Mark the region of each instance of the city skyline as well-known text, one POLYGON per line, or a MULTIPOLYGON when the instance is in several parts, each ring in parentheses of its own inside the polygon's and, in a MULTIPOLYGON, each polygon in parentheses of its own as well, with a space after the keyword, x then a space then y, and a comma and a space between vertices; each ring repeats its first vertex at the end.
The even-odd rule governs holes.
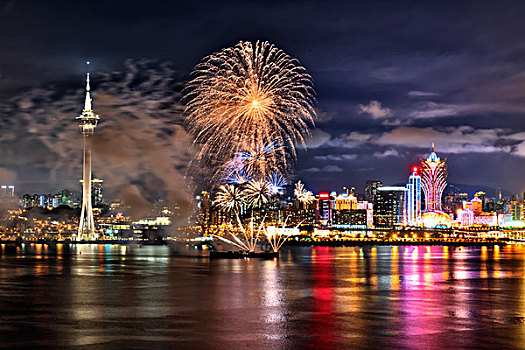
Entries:
MULTIPOLYGON (((79 169, 71 166, 79 151, 67 142, 71 130, 65 125, 81 95, 80 79, 86 58, 92 60, 100 111, 105 117, 96 138, 111 141, 117 120, 122 120, 125 127, 134 127, 130 114, 149 127, 150 135, 143 134, 118 143, 138 148, 147 136, 154 147, 140 151, 160 181, 159 185, 138 180, 145 175, 138 166, 121 161, 113 178, 107 181, 108 188, 119 190, 125 181, 137 183, 124 191, 129 195, 153 192, 158 196, 161 188, 166 187, 182 198, 171 178, 181 181, 193 149, 185 143, 173 145, 162 132, 178 132, 178 140, 188 139, 182 120, 178 93, 192 68, 204 56, 241 39, 268 39, 298 59, 312 74, 318 95, 318 121, 307 151, 299 151, 294 174, 315 191, 341 187, 349 183, 361 186, 367 179, 379 177, 386 183, 402 183, 409 168, 419 156, 428 157, 428 143, 432 140, 453 171, 449 175, 449 182, 495 188, 500 187, 513 192, 522 192, 525 182, 520 175, 525 169, 521 151, 523 141, 521 116, 524 109, 520 76, 522 65, 518 59, 520 45, 513 34, 524 25, 514 17, 521 4, 494 6, 488 2, 425 7, 415 3, 410 8, 391 4, 335 4, 321 8, 313 4, 280 3, 292 17, 284 23, 262 20, 277 4, 266 6, 261 2, 249 7, 236 6, 234 2, 218 12, 214 3, 202 2, 175 7, 167 4, 145 10, 133 4, 120 8, 118 3, 101 5, 95 13, 84 5, 71 3, 61 7, 62 26, 40 26, 40 19, 53 19, 55 15, 49 7, 22 7, 18 2, 10 2, 1 8, 3 33, 18 33, 2 38, 11 49, 0 61, 2 103, 0 107, 5 134, 0 143, 2 148, 0 178, 2 183, 13 183, 24 192, 45 191, 49 185, 62 188, 79 169), (108 29, 117 16, 120 24, 138 17, 151 26, 146 30, 133 27, 125 38, 108 29), (151 162, 151 154, 161 151, 171 153, 168 159, 176 170, 168 175, 151 162), (207 33, 199 40, 190 19, 203 15, 200 8, 205 8, 206 24, 199 33, 207 33), (75 25, 84 14, 93 21, 92 34, 86 35, 75 25), (167 45, 151 45, 162 41, 158 17, 167 27, 169 39, 167 45), (311 37, 293 35, 293 28, 301 29, 312 26, 311 37), (59 29, 65 36, 61 42, 46 39, 59 29), (22 35, 38 25, 42 37, 22 35), (169 65, 142 62, 143 57, 154 58, 169 65), (25 21, 34 10, 40 12, 37 20, 25 21), (370 33, 368 21, 383 24, 370 33), (84 39, 82 45, 66 46, 80 37, 84 39), (495 17, 509 19, 502 26, 494 22, 495 17), (498 171, 484 165, 498 162, 498 171), (160 114, 169 131, 157 119, 160 114), (247 26, 246 17, 255 24, 247 26), (475 12, 474 21, 467 20, 475 12), (136 59, 124 64, 128 57, 136 59)), ((104 172, 106 163, 100 159, 99 171, 104 172)), ((110 147, 106 142, 94 153, 110 147)))
POLYGON ((525 343, 525 154, 525 81, 523 1, 377 0, 299 1, 295 0, 93 1, 0 0, 0 38, 4 49, 0 58, 0 297, 2 345, 6 348, 95 349, 518 349, 525 343))

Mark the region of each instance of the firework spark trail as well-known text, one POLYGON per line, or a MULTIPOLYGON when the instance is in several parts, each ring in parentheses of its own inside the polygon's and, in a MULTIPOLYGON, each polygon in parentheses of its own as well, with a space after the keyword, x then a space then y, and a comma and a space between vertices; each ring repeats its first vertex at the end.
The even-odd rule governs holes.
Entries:
POLYGON ((276 172, 275 172, 268 176, 266 180, 268 184, 273 195, 282 194, 287 183, 286 179, 283 176, 276 172))
POLYGON ((242 185, 249 181, 253 179, 254 175, 252 171, 248 168, 243 160, 238 156, 234 157, 236 158, 230 160, 224 164, 225 165, 218 170, 219 175, 218 177, 224 182, 228 184, 238 185, 242 185))
MULTIPOLYGON (((283 246, 286 241, 286 237, 283 235, 278 233, 278 226, 274 226, 272 231, 271 233, 268 227, 264 227, 264 233, 271 247, 274 252, 278 252, 281 247, 283 246)), ((282 224, 281 228, 285 228, 287 223, 288 219, 291 216, 287 216, 285 220, 282 224)))
POLYGON ((277 145, 273 142, 269 144, 259 142, 254 148, 241 152, 237 153, 234 158, 227 161, 223 166, 218 169, 216 177, 226 183, 238 185, 242 185, 256 178, 259 179, 263 178, 276 180, 281 173, 281 169, 272 169, 268 166, 273 158, 282 148, 277 145))
POLYGON ((300 181, 299 180, 296 184, 294 191, 294 194, 297 199, 298 200, 302 203, 305 204, 309 204, 313 201, 314 197, 312 192, 307 190, 304 188, 304 184, 300 181))
POLYGON ((206 57, 196 67, 185 89, 186 112, 189 129, 195 136, 195 142, 201 144, 201 149, 196 159, 214 166, 223 164, 240 152, 254 148, 261 142, 266 145, 275 143, 280 146, 268 161, 270 167, 287 169, 288 157, 296 157, 295 143, 304 143, 304 138, 309 132, 309 125, 313 125, 315 96, 312 79, 304 67, 300 66, 297 61, 270 43, 257 41, 255 44, 241 41, 233 47, 227 48, 206 57))
POLYGON ((253 147, 237 154, 237 158, 243 163, 245 168, 252 173, 261 177, 269 175, 272 171, 281 173, 282 169, 278 167, 275 161, 284 150, 284 147, 280 146, 277 142, 266 143, 258 141, 253 147))
MULTIPOLYGON (((249 250, 249 248, 248 247, 244 245, 244 243, 239 244, 233 241, 221 236, 213 234, 214 235, 210 235, 226 243, 244 250, 249 250)), ((233 237, 237 239, 237 237, 233 236, 233 233, 232 235, 233 237)))
POLYGON ((255 207, 261 207, 268 202, 272 194, 272 190, 269 183, 263 180, 253 180, 245 184, 245 188, 242 192, 246 201, 250 206, 255 207))
POLYGON ((219 206, 223 210, 230 212, 237 212, 242 206, 245 202, 244 194, 242 192, 238 187, 231 185, 221 185, 215 197, 215 204, 219 206))

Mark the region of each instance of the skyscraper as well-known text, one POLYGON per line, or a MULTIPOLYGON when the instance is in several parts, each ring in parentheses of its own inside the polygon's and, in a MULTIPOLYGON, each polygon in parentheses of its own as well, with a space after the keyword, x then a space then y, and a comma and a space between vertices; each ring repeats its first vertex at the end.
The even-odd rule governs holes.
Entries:
POLYGON ((446 158, 441 160, 434 151, 434 144, 432 144, 432 152, 426 160, 420 158, 420 162, 422 171, 421 181, 422 183, 422 187, 425 197, 425 211, 441 211, 442 207, 441 200, 443 192, 447 184, 445 180, 447 176, 446 158))
POLYGON ((419 169, 417 166, 412 166, 412 174, 410 175, 408 184, 406 185, 407 189, 407 198, 405 202, 406 206, 406 210, 407 224, 411 226, 417 225, 421 215, 421 178, 418 173, 419 169))
POLYGON ((208 228, 210 224, 211 206, 211 201, 209 192, 205 191, 202 191, 199 200, 200 198, 199 207, 200 211, 199 216, 199 222, 201 226, 203 234, 207 234, 208 228))
POLYGON ((378 180, 367 180, 365 184, 365 200, 371 203, 375 202, 374 201, 375 194, 377 193, 377 189, 382 186, 382 182, 378 180))
POLYGON ((378 187, 374 200, 374 226, 379 227, 390 227, 396 225, 405 224, 405 204, 407 188, 403 187, 386 186, 384 187, 378 187))
POLYGON ((14 198, 15 196, 15 189, 14 185, 1 185, 0 197, 5 198, 14 198))
POLYGON ((91 193, 92 187, 92 183, 91 178, 92 172, 91 168, 92 164, 92 138, 96 126, 100 118, 92 110, 90 91, 90 85, 89 74, 87 72, 85 105, 81 115, 76 118, 79 122, 79 126, 83 136, 83 143, 84 147, 83 152, 83 185, 82 208, 78 231, 77 239, 80 240, 83 238, 90 239, 95 239, 96 237, 93 214, 92 203, 92 197, 91 193))

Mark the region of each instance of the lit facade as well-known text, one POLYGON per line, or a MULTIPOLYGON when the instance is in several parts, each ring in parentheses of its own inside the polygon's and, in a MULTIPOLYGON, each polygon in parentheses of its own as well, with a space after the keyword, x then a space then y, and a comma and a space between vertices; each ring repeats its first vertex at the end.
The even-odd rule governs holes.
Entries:
POLYGON ((3 198, 14 198, 15 196, 15 189, 14 185, 1 185, 0 192, 0 197, 3 198))
POLYGON ((482 201, 479 198, 475 197, 473 199, 469 201, 465 200, 463 202, 463 209, 472 211, 476 215, 482 214, 482 209, 483 205, 482 201))
POLYGON ((407 191, 406 187, 383 186, 378 189, 374 199, 373 213, 374 221, 374 226, 379 227, 391 227, 395 225, 402 225, 406 223, 405 208, 405 203, 407 191))
POLYGON ((429 228, 441 228, 450 227, 452 223, 451 217, 447 214, 443 212, 439 211, 432 211, 423 213, 421 217, 421 221, 424 227, 429 228))
POLYGON ((382 182, 378 180, 367 180, 365 184, 365 200, 372 203, 374 200, 375 194, 377 193, 377 189, 382 186, 382 182))
POLYGON ((466 227, 472 226, 474 223, 474 213, 472 210, 466 209, 458 209, 456 213, 457 216, 457 220, 461 226, 466 227))
POLYGON ((479 215, 474 217, 474 224, 476 225, 494 227, 498 225, 498 218, 496 213, 482 213, 479 215))
POLYGON ((97 239, 96 235, 92 205, 92 138, 99 119, 99 116, 93 113, 90 94, 90 85, 89 74, 87 72, 85 105, 81 115, 76 118, 79 122, 79 126, 83 136, 83 143, 84 147, 83 152, 83 187, 82 206, 77 238, 78 240, 85 239, 97 239))
POLYGON ((434 151, 434 145, 432 145, 432 151, 429 157, 425 160, 420 158, 421 170, 422 171, 421 182, 422 187, 425 197, 425 211, 442 211, 442 205, 441 200, 443 192, 447 184, 446 181, 447 173, 446 158, 441 160, 434 151))
POLYGON ((406 210, 405 208, 407 225, 412 226, 418 225, 421 215, 421 178, 418 174, 418 168, 413 166, 412 171, 412 175, 410 175, 408 184, 406 185, 407 189, 406 210))

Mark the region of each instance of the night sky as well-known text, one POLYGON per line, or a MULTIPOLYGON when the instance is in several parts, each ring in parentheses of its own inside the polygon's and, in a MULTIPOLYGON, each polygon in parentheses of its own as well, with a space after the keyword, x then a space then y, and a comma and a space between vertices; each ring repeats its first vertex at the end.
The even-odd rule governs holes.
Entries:
POLYGON ((342 186, 355 186, 361 192, 366 179, 377 178, 388 184, 405 183, 408 177, 410 165, 427 156, 434 141, 439 157, 448 157, 450 183, 504 188, 517 193, 525 189, 525 75, 525 2, 519 1, 414 1, 332 1, 262 2, 240 1, 143 2, 123 1, 0 1, 0 124, 0 183, 14 183, 22 191, 49 192, 75 184, 81 173, 81 138, 74 119, 81 111, 85 61, 92 61, 94 110, 102 116, 94 169, 109 185, 130 195, 150 199, 165 190, 177 185, 192 154, 191 143, 182 126, 180 91, 191 69, 206 55, 242 40, 268 40, 299 60, 313 77, 317 93, 319 118, 306 151, 299 152, 293 180, 301 179, 313 191, 340 190, 342 186))

